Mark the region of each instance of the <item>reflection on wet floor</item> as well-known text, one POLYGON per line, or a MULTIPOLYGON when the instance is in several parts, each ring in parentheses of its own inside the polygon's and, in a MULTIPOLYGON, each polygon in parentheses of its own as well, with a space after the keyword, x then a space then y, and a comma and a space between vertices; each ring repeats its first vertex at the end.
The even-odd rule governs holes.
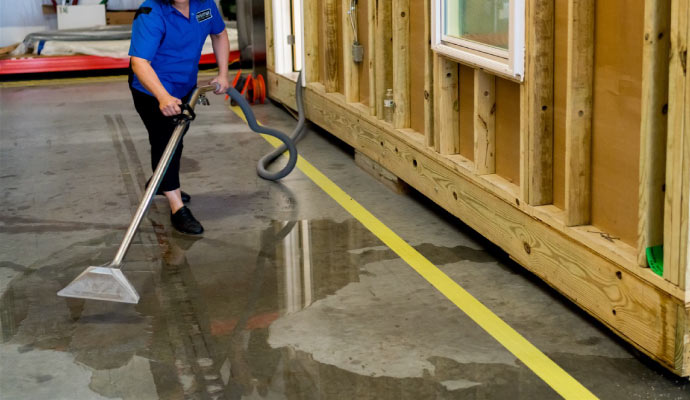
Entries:
MULTIPOLYGON (((25 272, 11 283, 0 302, 4 354, 16 348, 15 360, 20 361, 26 354, 50 351, 68 353, 77 364, 94 371, 87 385, 92 392, 108 397, 139 398, 137 394, 146 393, 162 398, 272 398, 276 396, 299 399, 306 398, 455 398, 478 381, 452 378, 468 374, 450 372, 459 368, 458 362, 440 357, 430 360, 435 370, 433 376, 404 378, 370 376, 316 361, 310 354, 288 345, 272 347, 270 337, 276 342, 288 340, 290 335, 270 330, 274 323, 336 293, 368 273, 365 265, 398 258, 354 220, 340 221, 306 221, 274 222, 258 234, 258 243, 249 242, 246 235, 231 235, 226 242, 192 239, 158 233, 154 243, 139 243, 133 247, 125 270, 143 296, 137 306, 56 297, 55 293, 86 265, 98 265, 114 250, 118 235, 111 234, 75 245, 52 257, 54 264, 25 272), (162 258, 158 258, 159 246, 164 250, 162 258), (91 252, 91 259, 82 257, 91 252)), ((464 258, 463 249, 446 249, 444 257, 450 262, 464 258)), ((34 385, 49 385, 53 377, 49 372, 34 377, 34 385)), ((333 343, 333 351, 347 352, 348 343, 333 343)), ((472 368, 472 375, 481 375, 483 368, 472 368)), ((376 293, 372 292, 371 306, 376 307, 376 293)), ((316 342, 338 338, 313 337, 316 342)))
MULTIPOLYGON (((138 306, 60 298, 55 294, 88 266, 110 262, 148 176, 146 135, 134 110, 129 110, 127 85, 105 85, 0 91, 4 141, 0 143, 4 208, 0 214, 0 398, 4 399, 455 399, 552 399, 558 395, 304 176, 296 172, 281 184, 268 184, 255 177, 255 160, 269 148, 217 101, 195 122, 194 139, 186 143, 185 189, 193 194, 192 210, 208 229, 201 240, 178 236, 169 227, 169 210, 163 199, 155 200, 126 258, 123 270, 142 296, 138 306), (87 99, 55 112, 55 103, 68 96, 87 99)), ((601 398, 689 399, 687 381, 660 370, 580 310, 478 237, 454 218, 417 196, 395 196, 359 169, 329 135, 312 130, 300 144, 301 154, 465 289, 601 398)), ((269 104, 255 107, 259 119, 286 131, 295 126, 290 116, 269 104)))

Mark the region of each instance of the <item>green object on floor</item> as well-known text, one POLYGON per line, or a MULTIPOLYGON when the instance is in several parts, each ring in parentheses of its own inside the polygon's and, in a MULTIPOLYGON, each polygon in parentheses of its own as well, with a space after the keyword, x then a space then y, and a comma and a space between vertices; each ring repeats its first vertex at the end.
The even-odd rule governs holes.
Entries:
POLYGON ((653 272, 660 276, 663 276, 663 245, 647 248, 646 252, 649 265, 653 272))

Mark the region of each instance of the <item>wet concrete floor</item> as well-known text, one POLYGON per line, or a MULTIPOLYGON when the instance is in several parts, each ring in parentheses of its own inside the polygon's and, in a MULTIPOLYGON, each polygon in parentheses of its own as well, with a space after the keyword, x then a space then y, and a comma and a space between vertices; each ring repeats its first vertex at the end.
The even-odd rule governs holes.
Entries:
MULTIPOLYGON (((278 185, 257 178, 254 164, 271 146, 254 134, 215 97, 209 108, 202 108, 185 141, 182 187, 193 196, 190 207, 207 229, 202 239, 183 236, 171 230, 167 205, 160 197, 155 201, 127 257, 124 271, 142 296, 138 306, 60 298, 55 294, 87 266, 102 264, 112 259, 150 173, 146 133, 134 110, 125 81, 0 89, 0 182, 3 207, 0 212, 0 399, 559 399, 557 394, 298 171, 278 185)), ((319 169, 601 399, 690 399, 688 381, 673 376, 631 348, 462 224, 418 195, 396 195, 354 165, 350 150, 313 126, 299 150, 319 169)), ((257 106, 257 114, 265 124, 290 132, 295 120, 276 105, 257 106)))

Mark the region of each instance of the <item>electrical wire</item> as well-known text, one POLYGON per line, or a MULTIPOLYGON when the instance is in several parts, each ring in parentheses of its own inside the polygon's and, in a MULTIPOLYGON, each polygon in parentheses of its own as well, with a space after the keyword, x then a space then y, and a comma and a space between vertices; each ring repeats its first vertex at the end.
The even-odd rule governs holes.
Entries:
POLYGON ((354 43, 359 43, 358 36, 357 9, 357 0, 350 0, 350 8, 348 12, 348 16, 353 33, 354 39, 354 43))

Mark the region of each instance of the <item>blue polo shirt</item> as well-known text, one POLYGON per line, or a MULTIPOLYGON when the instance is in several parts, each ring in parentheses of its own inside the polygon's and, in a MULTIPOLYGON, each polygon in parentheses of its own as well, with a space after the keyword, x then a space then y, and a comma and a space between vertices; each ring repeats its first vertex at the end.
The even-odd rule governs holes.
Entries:
MULTIPOLYGON (((165 0, 146 0, 141 6, 132 25, 132 35, 129 55, 148 60, 165 88, 173 97, 182 98, 197 85, 198 66, 205 41, 209 34, 219 34, 225 30, 225 24, 213 0, 190 0, 189 9, 189 19, 165 0)), ((131 86, 144 93, 151 95, 143 86, 135 75, 131 86)))

